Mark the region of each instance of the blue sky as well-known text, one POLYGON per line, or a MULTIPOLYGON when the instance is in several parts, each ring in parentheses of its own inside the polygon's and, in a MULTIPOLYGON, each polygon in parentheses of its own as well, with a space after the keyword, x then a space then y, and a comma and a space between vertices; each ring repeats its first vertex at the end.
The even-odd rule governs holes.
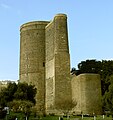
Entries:
POLYGON ((20 33, 19 28, 20 30, 20 25, 29 21, 40 20, 44 21, 47 20, 47 21, 53 19, 54 15, 58 14, 59 13, 63 13, 67 14, 68 18, 68 31, 70 52, 71 62, 71 67, 76 67, 78 63, 79 63, 84 60, 89 59, 95 59, 99 60, 106 59, 112 59, 113 57, 113 0, 16 0, 0 0, 0 80, 18 80, 19 78, 19 55, 20 33))

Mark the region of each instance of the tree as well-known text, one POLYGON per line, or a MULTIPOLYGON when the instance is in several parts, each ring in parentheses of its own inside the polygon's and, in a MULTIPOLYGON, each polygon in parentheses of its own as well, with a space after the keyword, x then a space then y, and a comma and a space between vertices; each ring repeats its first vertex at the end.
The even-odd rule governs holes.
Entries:
POLYGON ((2 120, 6 117, 7 111, 2 109, 1 107, 0 110, 0 120, 2 120))
POLYGON ((30 101, 24 100, 14 100, 10 102, 9 105, 11 109, 15 112, 20 112, 24 113, 24 115, 28 118, 31 112, 31 108, 32 108, 34 104, 30 101))
POLYGON ((102 69, 102 65, 101 61, 96 61, 95 59, 93 60, 80 61, 82 62, 78 64, 78 70, 80 71, 80 75, 82 73, 100 73, 101 69, 102 69))
POLYGON ((7 88, 2 89, 0 93, 0 106, 3 107, 7 106, 7 103, 13 100, 14 98, 14 94, 17 89, 17 87, 16 83, 13 83, 9 82, 7 88))
POLYGON ((28 100, 34 103, 35 105, 35 101, 36 89, 34 85, 29 85, 26 83, 18 83, 17 90, 14 94, 14 99, 21 100, 28 100))
POLYGON ((108 90, 109 91, 106 91, 103 97, 103 103, 105 108, 103 109, 108 110, 109 110, 113 116, 113 75, 111 75, 110 78, 110 84, 108 90))
MULTIPOLYGON (((111 60, 106 61, 108 60, 106 60, 98 61, 94 59, 95 60, 91 60, 81 61, 78 65, 78 70, 75 69, 76 73, 76 75, 78 75, 82 73, 93 73, 100 74, 101 80, 101 85, 102 87, 101 86, 102 91, 102 95, 105 95, 103 94, 107 91, 110 84, 109 79, 109 77, 112 73, 113 75, 113 61, 111 60)), ((73 69, 72 70, 73 72, 73 69)))
POLYGON ((56 109, 60 110, 62 110, 60 111, 64 113, 64 115, 68 115, 70 110, 71 110, 77 105, 76 101, 71 100, 67 99, 63 99, 65 100, 62 100, 56 103, 56 109))
POLYGON ((17 83, 19 84, 13 83, 9 83, 7 87, 7 88, 2 89, 2 91, 0 93, 0 106, 3 107, 7 106, 7 102, 8 103, 14 100, 24 100, 28 101, 28 100, 35 104, 35 101, 36 89, 34 85, 29 85, 26 83, 17 83))
POLYGON ((102 88, 102 94, 103 96, 105 92, 109 90, 108 89, 110 84, 110 77, 113 73, 113 61, 109 60, 108 61, 104 60, 102 60, 102 69, 100 73, 101 79, 102 86, 101 84, 102 88))

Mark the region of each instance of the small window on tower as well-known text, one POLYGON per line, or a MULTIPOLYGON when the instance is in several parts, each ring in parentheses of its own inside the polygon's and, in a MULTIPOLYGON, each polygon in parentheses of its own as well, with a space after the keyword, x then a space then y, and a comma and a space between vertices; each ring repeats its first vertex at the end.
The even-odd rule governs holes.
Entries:
POLYGON ((45 67, 45 62, 43 62, 43 67, 45 67))

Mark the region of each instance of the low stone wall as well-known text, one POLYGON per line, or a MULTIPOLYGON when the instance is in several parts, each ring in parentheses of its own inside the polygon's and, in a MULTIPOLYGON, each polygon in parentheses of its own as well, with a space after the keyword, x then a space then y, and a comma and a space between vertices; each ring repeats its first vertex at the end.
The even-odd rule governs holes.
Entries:
POLYGON ((79 114, 83 113, 84 114, 91 114, 95 113, 96 114, 100 114, 102 113, 101 100, 101 86, 100 75, 96 74, 81 74, 77 76, 73 76, 72 79, 72 98, 77 101, 77 105, 74 109, 75 113, 79 114))

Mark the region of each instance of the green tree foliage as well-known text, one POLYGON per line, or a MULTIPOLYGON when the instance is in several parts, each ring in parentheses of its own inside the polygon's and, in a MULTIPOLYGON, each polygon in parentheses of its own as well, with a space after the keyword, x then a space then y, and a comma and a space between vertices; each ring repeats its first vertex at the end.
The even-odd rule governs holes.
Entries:
POLYGON ((102 69, 100 74, 101 76, 102 90, 102 94, 103 96, 106 91, 107 91, 110 84, 110 77, 113 73, 113 61, 108 60, 110 61, 102 60, 102 69))
POLYGON ((14 112, 23 112, 25 114, 30 113, 30 109, 33 105, 34 104, 30 101, 24 100, 14 100, 9 103, 10 109, 11 107, 14 112))
POLYGON ((76 68, 73 67, 71 70, 71 74, 73 75, 74 73, 76 76, 77 72, 76 68))
POLYGON ((34 103, 35 105, 35 99, 34 99, 36 94, 36 90, 35 86, 31 85, 29 85, 26 83, 22 84, 24 83, 18 83, 17 90, 14 94, 14 98, 18 100, 28 100, 34 103))
POLYGON ((32 106, 34 105, 31 101, 25 100, 14 100, 9 103, 9 107, 15 112, 20 112, 24 113, 24 114, 27 118, 28 119, 30 115, 32 106))
POLYGON ((82 61, 82 62, 78 64, 78 68, 81 74, 82 73, 99 73, 102 68, 102 63, 100 61, 92 60, 85 60, 87 61, 82 61))
POLYGON ((16 83, 8 83, 8 87, 1 90, 0 95, 0 105, 1 107, 6 106, 7 106, 7 102, 12 101, 14 98, 14 94, 17 89, 17 87, 16 83))
POLYGON ((14 100, 14 99, 19 100, 28 100, 35 104, 35 101, 36 89, 34 85, 29 85, 26 83, 17 83, 19 84, 13 83, 9 83, 7 87, 7 88, 2 89, 2 91, 0 93, 0 106, 3 107, 7 106, 7 102, 8 103, 14 100))
POLYGON ((113 61, 109 60, 108 61, 106 60, 99 61, 95 60, 88 60, 84 61, 80 61, 82 62, 78 64, 78 70, 77 70, 73 68, 71 71, 73 73, 77 75, 84 73, 93 73, 100 74, 101 80, 102 91, 102 95, 104 95, 105 91, 109 89, 108 88, 110 84, 109 80, 109 76, 113 74, 113 61))
POLYGON ((105 110, 109 110, 112 114, 113 116, 113 75, 111 75, 110 78, 110 84, 108 88, 108 91, 106 91, 103 97, 103 105, 105 110))
POLYGON ((0 110, 0 120, 4 120, 2 119, 5 118, 7 113, 7 111, 2 109, 1 107, 0 110))

